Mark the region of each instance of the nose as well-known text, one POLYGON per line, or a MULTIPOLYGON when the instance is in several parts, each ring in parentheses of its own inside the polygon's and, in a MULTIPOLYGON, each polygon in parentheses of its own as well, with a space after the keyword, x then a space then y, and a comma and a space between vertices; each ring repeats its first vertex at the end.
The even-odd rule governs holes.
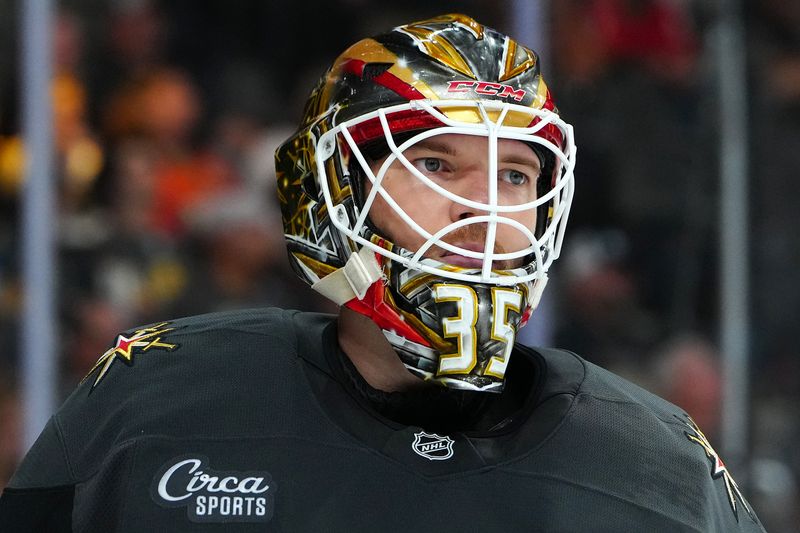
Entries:
MULTIPOLYGON (((447 187, 450 191, 464 199, 484 204, 488 204, 488 173, 486 168, 476 167, 474 168, 464 169, 456 179, 454 187, 447 187)), ((450 212, 450 217, 453 222, 474 216, 485 215, 486 211, 473 206, 465 205, 456 201, 451 201, 450 212)))

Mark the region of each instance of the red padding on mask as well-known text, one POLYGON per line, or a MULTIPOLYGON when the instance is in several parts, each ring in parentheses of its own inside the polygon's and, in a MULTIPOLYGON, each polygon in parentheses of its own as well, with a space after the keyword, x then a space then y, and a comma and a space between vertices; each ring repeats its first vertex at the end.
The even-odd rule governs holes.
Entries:
MULTIPOLYGON (((558 127, 551 123, 541 129, 536 135, 548 140, 563 150, 564 148, 564 136, 562 132, 558 127)), ((557 112, 549 90, 548 91, 542 109, 554 112, 557 112)), ((534 117, 529 126, 534 126, 541 120, 539 117, 534 117)))
MULTIPOLYGON (((391 134, 403 133, 407 131, 422 130, 443 126, 444 124, 435 117, 424 111, 418 110, 405 110, 399 112, 393 113, 387 116, 387 120, 391 134)), ((351 127, 350 132, 354 140, 357 145, 380 138, 384 138, 384 130, 379 118, 374 118, 351 127)))
POLYGON ((381 279, 368 289, 363 300, 353 299, 344 305, 350 309, 366 316, 374 322, 383 330, 391 331, 409 340, 427 347, 431 346, 430 342, 424 338, 404 320, 400 314, 385 301, 385 287, 381 279))

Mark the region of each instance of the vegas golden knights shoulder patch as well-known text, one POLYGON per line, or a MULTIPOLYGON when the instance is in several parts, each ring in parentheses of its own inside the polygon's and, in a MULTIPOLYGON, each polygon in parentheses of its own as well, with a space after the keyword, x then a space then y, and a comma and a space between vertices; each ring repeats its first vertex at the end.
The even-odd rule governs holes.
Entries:
POLYGON ((700 446, 711 463, 711 473, 712 478, 717 479, 722 478, 724 483, 727 497, 731 508, 738 523, 739 520, 739 510, 740 506, 752 520, 756 520, 755 515, 726 466, 718 454, 711 445, 708 439, 703 433, 693 419, 686 414, 684 419, 676 416, 689 430, 684 432, 688 440, 700 446))
POLYGON ((107 374, 110 367, 116 360, 120 360, 128 366, 132 366, 135 356, 146 353, 152 350, 161 350, 172 351, 178 348, 178 344, 165 342, 162 336, 176 329, 169 326, 171 322, 162 322, 152 326, 134 331, 130 336, 118 335, 114 345, 101 355, 97 362, 82 380, 86 381, 91 375, 97 371, 96 376, 89 392, 91 393, 94 389, 107 374))

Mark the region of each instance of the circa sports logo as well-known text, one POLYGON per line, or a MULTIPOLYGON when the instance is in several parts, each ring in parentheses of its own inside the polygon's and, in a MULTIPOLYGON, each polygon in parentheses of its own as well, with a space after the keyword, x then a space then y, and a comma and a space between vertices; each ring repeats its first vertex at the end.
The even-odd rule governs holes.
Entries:
POLYGON ((415 453, 430 460, 446 460, 453 456, 453 448, 454 440, 446 436, 440 436, 436 434, 430 434, 423 431, 415 434, 415 439, 411 447, 415 453))
POLYGON ((172 508, 186 506, 188 518, 195 522, 261 522, 270 520, 274 511, 274 495, 276 487, 269 473, 261 471, 257 472, 216 471, 210 468, 207 456, 191 455, 173 459, 161 468, 153 480, 151 487, 151 495, 155 502, 162 506, 172 508))

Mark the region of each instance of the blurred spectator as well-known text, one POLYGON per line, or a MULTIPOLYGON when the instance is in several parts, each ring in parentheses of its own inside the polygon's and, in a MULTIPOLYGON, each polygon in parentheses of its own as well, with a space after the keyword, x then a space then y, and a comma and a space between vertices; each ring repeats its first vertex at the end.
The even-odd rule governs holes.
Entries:
POLYGON ((699 47, 699 40, 694 33, 691 20, 685 4, 669 0, 567 0, 553 3, 552 8, 556 31, 553 32, 554 58, 565 82, 591 83, 607 74, 609 69, 624 66, 643 69, 650 75, 663 80, 684 84, 692 78, 699 47))
POLYGON ((753 108, 751 113, 752 149, 751 157, 754 180, 750 189, 753 231, 753 296, 756 342, 762 357, 770 357, 778 339, 784 339, 788 332, 794 332, 800 320, 800 300, 797 296, 797 266, 800 262, 800 241, 794 228, 797 220, 797 206, 800 201, 800 189, 797 185, 796 169, 800 167, 800 87, 800 5, 796 2, 767 0, 750 5, 749 19, 752 23, 749 43, 753 108))
POLYGON ((682 84, 687 82, 693 74, 698 47, 698 40, 694 34, 689 14, 686 10, 686 4, 668 0, 593 0, 588 4, 589 18, 593 20, 602 49, 610 60, 616 62, 632 62, 645 69, 649 74, 661 79, 682 84))
POLYGON ((704 338, 694 335, 684 335, 668 342, 656 357, 655 367, 651 372, 655 380, 654 392, 685 410, 697 423, 712 442, 719 442, 719 435, 722 386, 719 354, 712 344, 704 338))
POLYGON ((53 42, 54 78, 52 84, 54 123, 54 139, 61 178, 59 201, 60 213, 65 217, 76 215, 92 201, 91 195, 103 166, 104 153, 90 124, 86 88, 82 78, 85 55, 84 30, 80 20, 73 12, 61 10, 55 20, 53 42))
POLYGON ((133 1, 111 3, 110 23, 108 25, 108 35, 111 45, 111 52, 117 63, 124 71, 128 75, 146 72, 153 66, 163 59, 163 50, 167 27, 162 13, 154 2, 150 0, 137 0, 133 1))
POLYGON ((66 73, 57 76, 53 82, 53 88, 55 123, 55 142, 62 174, 60 197, 60 206, 63 215, 68 216, 75 214, 88 203, 96 181, 102 169, 104 156, 103 151, 86 122, 86 95, 83 86, 72 74, 66 73))
POLYGON ((184 288, 187 268, 172 242, 156 231, 153 215, 156 210, 157 194, 156 188, 158 156, 151 143, 132 140, 120 144, 115 155, 113 170, 112 201, 106 218, 113 232, 113 238, 104 245, 101 256, 94 261, 95 289, 116 308, 123 322, 129 324, 158 319, 158 315, 164 307, 170 304, 184 288))
MULTIPOLYGON (((81 78, 83 54, 83 37, 81 24, 75 15, 68 11, 60 11, 54 22, 53 51, 53 78, 51 86, 52 108, 54 117, 53 132, 56 155, 56 167, 59 177, 59 206, 61 215, 68 217, 86 207, 103 165, 103 151, 89 122, 86 88, 81 78)), ((25 169, 24 147, 20 135, 16 133, 5 138, 0 137, 0 194, 14 196, 19 193, 25 169)))
POLYGON ((612 229, 602 232, 573 232, 569 246, 565 247, 565 256, 561 265, 560 288, 563 298, 559 326, 556 333, 556 345, 584 354, 589 360, 627 377, 641 372, 636 369, 647 363, 647 356, 662 333, 653 318, 640 304, 637 284, 624 266, 628 244, 623 234, 612 229))
POLYGON ((16 279, 11 276, 4 275, 0 280, 0 348, 0 381, 12 372, 17 361, 18 345, 18 330, 20 323, 19 318, 22 297, 21 290, 16 279))
POLYGON ((184 316, 192 313, 260 306, 274 306, 315 310, 330 307, 322 303, 322 299, 309 290, 302 290, 303 285, 289 269, 282 233, 275 230, 281 225, 278 211, 270 208, 263 198, 251 194, 245 189, 197 206, 190 219, 190 242, 195 252, 192 263, 196 266, 182 295, 171 311, 171 316, 184 316))
MULTIPOLYGON (((93 31, 95 46, 90 52, 90 59, 95 68, 88 70, 86 80, 95 101, 105 103, 112 92, 128 80, 141 77, 166 61, 169 23, 157 2, 149 0, 133 0, 117 2, 104 2, 99 5, 78 4, 84 11, 85 19, 94 24, 93 31)), ((93 119, 102 120, 102 111, 98 105, 93 111, 93 119)))
POLYGON ((269 206, 278 209, 274 163, 274 152, 279 145, 292 134, 296 126, 289 123, 283 123, 273 118, 282 115, 277 110, 283 103, 280 95, 276 93, 265 72, 252 62, 233 62, 221 74, 215 91, 219 100, 219 112, 215 118, 212 138, 214 152, 224 159, 239 177, 241 185, 254 194, 266 200, 269 206))
POLYGON ((0 487, 4 487, 10 478, 23 454, 21 434, 21 414, 19 406, 19 400, 15 393, 16 389, 13 385, 12 374, 8 372, 6 367, 0 361, 0 487))
POLYGON ((172 238, 180 237, 185 230, 182 218, 192 205, 207 199, 236 184, 237 178, 223 160, 204 146, 199 146, 195 138, 203 110, 197 87, 184 73, 172 68, 160 68, 144 75, 120 89, 112 99, 106 115, 106 126, 110 137, 118 141, 129 138, 141 138, 151 145, 156 154, 154 172, 153 203, 149 212, 152 230, 172 238))
POLYGON ((641 304, 675 330, 710 323, 713 311, 704 305, 709 299, 702 297, 708 258, 704 252, 713 244, 714 204, 713 159, 697 149, 703 137, 699 113, 698 42, 686 3, 666 0, 569 0, 553 3, 554 37, 553 50, 561 111, 571 119, 580 137, 581 161, 576 170, 576 181, 581 184, 572 213, 571 227, 601 224, 620 228, 629 238, 628 266, 637 284, 641 304))

